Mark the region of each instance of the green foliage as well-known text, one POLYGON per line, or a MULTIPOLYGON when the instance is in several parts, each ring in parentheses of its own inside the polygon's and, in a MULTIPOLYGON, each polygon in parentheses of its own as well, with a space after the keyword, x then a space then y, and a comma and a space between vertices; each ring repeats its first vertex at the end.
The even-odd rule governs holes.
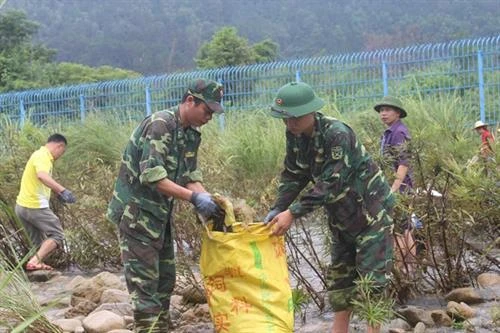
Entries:
POLYGON ((390 320, 394 315, 393 307, 394 305, 394 300, 387 295, 380 294, 381 290, 377 290, 375 282, 370 274, 360 278, 356 282, 356 289, 359 296, 352 302, 354 311, 361 319, 367 321, 368 325, 373 327, 377 327, 390 320))
POLYGON ((311 299, 308 292, 300 288, 295 288, 293 289, 292 290, 292 297, 293 313, 302 317, 302 321, 305 322, 305 315, 306 315, 305 311, 311 299))
POLYGON ((251 112, 232 112, 225 115, 225 125, 224 130, 220 130, 214 122, 205 127, 200 155, 200 165, 204 166, 204 179, 211 188, 222 193, 230 192, 231 196, 245 198, 249 203, 261 201, 266 194, 268 189, 274 187, 272 183, 282 163, 284 155, 284 136, 285 128, 282 122, 269 116, 265 110, 258 110, 251 112), (243 186, 233 186, 239 183, 243 186))
MULTIPOLYGON (((67 130, 66 135, 68 139, 68 149, 61 159, 64 171, 67 165, 75 164, 82 165, 97 160, 99 164, 115 166, 121 159, 124 147, 130 135, 134 123, 122 122, 118 123, 118 112, 105 113, 107 114, 95 113, 91 113, 87 115, 85 121, 81 124, 77 126, 70 126, 67 130)), ((69 171, 73 167, 69 166, 69 171)))
POLYGON ((406 73, 404 79, 400 82, 391 90, 396 95, 407 95, 420 96, 437 91, 444 88, 464 86, 465 83, 470 82, 469 73, 460 73, 459 70, 453 62, 437 61, 429 65, 423 70, 419 68, 410 71, 406 73), (460 82, 467 79, 469 80, 466 82, 460 82))
POLYGON ((10 50, 23 45, 30 44, 32 36, 37 32, 39 25, 27 19, 26 14, 20 11, 13 10, 0 14, 0 53, 6 51, 10 50))
POLYGON ((268 38, 264 40, 253 45, 252 47, 256 55, 255 58, 255 62, 270 62, 276 60, 279 53, 279 45, 275 42, 268 38))
POLYGON ((452 328, 454 329, 461 330, 465 329, 465 324, 463 320, 459 320, 455 318, 452 321, 452 328))
POLYGON ((89 83, 122 79, 139 77, 139 74, 135 72, 118 68, 114 68, 110 66, 102 66, 95 68, 79 64, 63 62, 61 63, 55 64, 51 67, 50 76, 50 85, 56 86, 57 85, 63 85, 85 83, 89 83))
POLYGON ((232 27, 224 27, 215 33, 211 41, 203 44, 199 51, 198 56, 195 60, 199 68, 211 68, 249 64, 253 62, 255 58, 251 49, 248 44, 248 40, 239 36, 236 28, 232 27))
POLYGON ((50 62, 55 52, 52 50, 41 45, 32 45, 32 38, 37 31, 38 25, 27 19, 24 13, 17 11, 8 11, 5 13, 0 13, 0 91, 14 90, 39 87, 45 83, 43 78, 45 74, 44 66, 50 62))
MULTIPOLYGON (((12 262, 9 257, 5 257, 5 252, 0 252, 0 307, 2 310, 0 313, 0 327, 5 328, 9 328, 9 332, 59 333, 63 331, 56 325, 52 324, 44 314, 48 307, 41 307, 32 290, 28 279, 23 270, 22 266, 28 258, 28 255, 22 260, 12 262)), ((7 241, 12 248, 16 245, 7 241)))
POLYGON ((238 30, 234 27, 223 27, 215 33, 211 41, 205 42, 199 50, 195 60, 198 67, 203 69, 250 64, 262 61, 270 61, 276 58, 278 50, 278 45, 271 40, 267 39, 258 43, 253 46, 249 45, 248 40, 238 35, 238 30))
POLYGON ((301 311, 302 310, 306 307, 310 297, 309 298, 308 293, 301 289, 294 289, 293 288, 292 293, 293 311, 296 313, 301 311))
POLYGON ((139 74, 131 71, 105 66, 94 68, 78 64, 66 63, 57 64, 52 62, 56 51, 41 45, 33 44, 32 40, 38 30, 38 24, 27 19, 26 14, 18 11, 8 11, 0 14, 0 92, 18 90, 39 88, 57 85, 74 84, 86 82, 96 82, 117 79, 137 77, 139 74))

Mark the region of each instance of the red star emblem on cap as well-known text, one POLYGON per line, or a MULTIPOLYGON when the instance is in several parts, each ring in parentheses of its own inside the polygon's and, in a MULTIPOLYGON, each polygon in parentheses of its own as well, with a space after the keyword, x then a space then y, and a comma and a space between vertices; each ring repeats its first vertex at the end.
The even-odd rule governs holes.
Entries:
POLYGON ((277 105, 282 105, 283 104, 283 100, 281 98, 277 98, 275 102, 276 102, 277 105))

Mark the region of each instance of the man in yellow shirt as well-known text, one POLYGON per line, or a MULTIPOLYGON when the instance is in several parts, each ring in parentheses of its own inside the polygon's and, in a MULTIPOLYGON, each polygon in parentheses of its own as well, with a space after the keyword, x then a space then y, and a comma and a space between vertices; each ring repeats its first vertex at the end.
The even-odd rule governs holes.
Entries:
POLYGON ((53 162, 63 155, 66 149, 67 141, 63 135, 55 133, 49 137, 46 144, 32 154, 25 167, 21 181, 20 191, 16 201, 15 212, 23 224, 34 246, 38 248, 37 253, 30 259, 26 265, 26 270, 30 271, 35 270, 50 270, 52 267, 43 263, 43 259, 58 247, 61 247, 64 237, 62 226, 59 219, 49 207, 49 202, 51 190, 58 194, 60 200, 66 203, 73 203, 77 201, 72 193, 52 178, 52 174, 53 162))

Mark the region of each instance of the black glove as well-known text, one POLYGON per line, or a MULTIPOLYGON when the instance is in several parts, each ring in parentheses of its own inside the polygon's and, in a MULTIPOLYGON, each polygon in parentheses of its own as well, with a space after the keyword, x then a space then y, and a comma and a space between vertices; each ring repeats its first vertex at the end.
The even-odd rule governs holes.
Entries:
POLYGON ((215 215, 220 213, 221 211, 220 207, 215 203, 212 197, 209 193, 203 192, 193 192, 190 202, 194 205, 198 213, 204 217, 209 218, 215 215))
POLYGON ((264 224, 266 224, 270 222, 275 216, 282 212, 280 209, 276 208, 275 208, 270 211, 269 212, 264 219, 264 224))
POLYGON ((62 202, 67 203, 75 203, 76 201, 76 199, 72 192, 66 189, 59 194, 59 198, 62 202))

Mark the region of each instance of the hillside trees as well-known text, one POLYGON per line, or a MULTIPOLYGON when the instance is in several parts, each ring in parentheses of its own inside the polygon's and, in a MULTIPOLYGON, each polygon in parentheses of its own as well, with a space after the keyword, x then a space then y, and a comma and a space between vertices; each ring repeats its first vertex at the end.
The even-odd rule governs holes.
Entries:
POLYGON ((139 74, 132 71, 114 68, 109 66, 102 66, 97 68, 71 63, 58 64, 53 61, 56 51, 41 44, 34 43, 33 39, 40 26, 35 22, 28 20, 25 13, 16 10, 0 13, 0 92, 48 87, 50 86, 94 82, 132 77, 137 77, 139 74))
POLYGON ((8 0, 2 9, 13 8, 25 10, 29 18, 41 24, 36 37, 49 47, 58 49, 57 60, 81 63, 91 66, 109 65, 138 71, 146 75, 191 70, 197 65, 194 59, 203 42, 208 41, 215 32, 226 26, 236 27, 241 35, 248 39, 251 44, 269 37, 280 45, 280 58, 312 57, 321 55, 357 52, 376 49, 405 47, 419 43, 444 42, 455 39, 491 36, 497 36, 500 23, 498 0, 458 1, 448 0, 392 0, 380 1, 358 0, 354 1, 294 0, 239 1, 229 0, 143 0, 139 1, 105 0, 68 1, 54 0, 8 0))
POLYGON ((9 11, 4 14, 0 14, 0 91, 13 90, 25 88, 33 88, 38 86, 44 81, 41 77, 43 72, 43 66, 50 62, 55 54, 55 51, 42 45, 32 45, 32 36, 37 32, 38 26, 35 22, 29 21, 24 13, 19 11, 9 11))
POLYGON ((215 33, 209 42, 205 42, 199 50, 198 55, 195 61, 198 67, 204 69, 231 66, 243 65, 274 60, 278 54, 278 45, 269 39, 264 40, 251 46, 246 38, 239 36, 236 27, 223 27, 215 33))

